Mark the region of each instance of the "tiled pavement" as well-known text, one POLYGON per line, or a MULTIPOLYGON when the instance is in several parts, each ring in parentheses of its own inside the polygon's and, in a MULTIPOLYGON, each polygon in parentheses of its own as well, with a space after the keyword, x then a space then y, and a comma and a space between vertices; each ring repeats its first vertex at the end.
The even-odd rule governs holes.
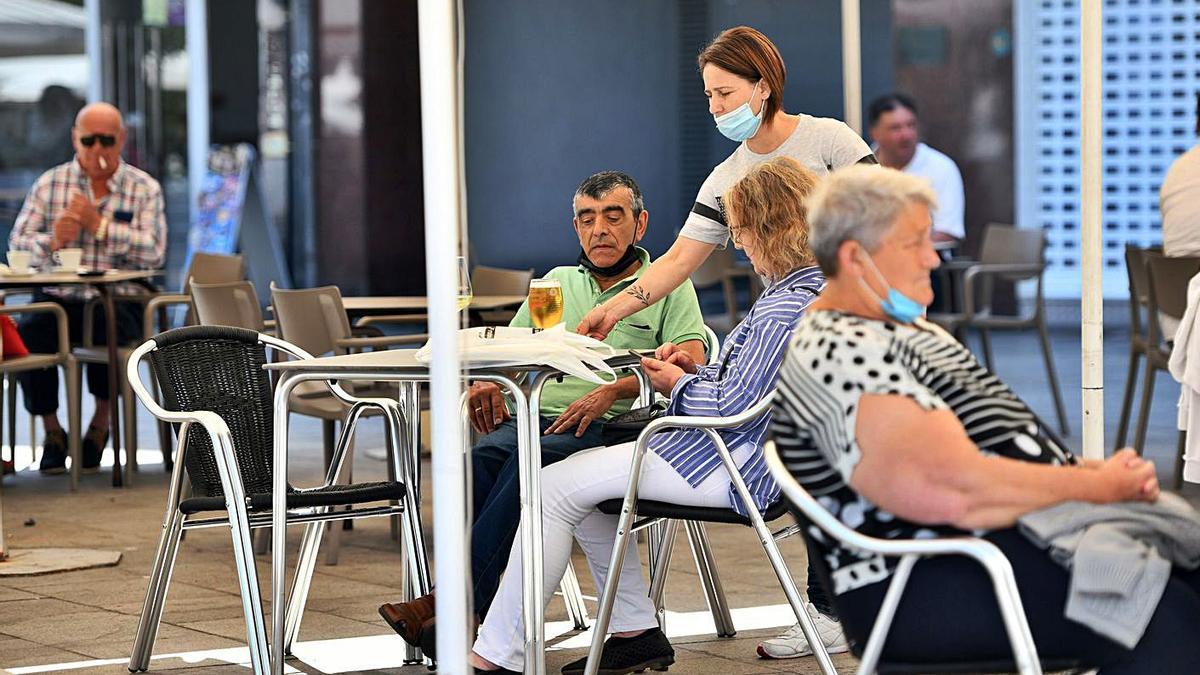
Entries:
MULTIPOLYGON (((69 493, 65 477, 44 477, 30 470, 4 479, 4 524, 10 548, 78 546, 121 550, 125 556, 116 567, 36 577, 0 578, 0 672, 33 673, 72 669, 79 673, 124 673, 161 522, 166 479, 152 451, 142 453, 144 467, 132 488, 112 490, 105 474, 86 477, 79 492, 69 493)), ((423 673, 423 666, 400 667, 401 643, 374 614, 378 603, 398 597, 400 556, 383 519, 361 521, 344 537, 339 565, 318 567, 293 667, 305 672, 423 673)), ((669 628, 678 653, 674 673, 817 673, 813 660, 767 661, 754 657, 754 644, 789 624, 784 598, 749 529, 717 525, 709 530, 725 589, 742 630, 732 639, 716 639, 702 623, 707 612, 684 536, 679 539, 668 588, 669 628)), ((182 546, 156 648, 152 671, 183 670, 196 674, 245 672, 244 632, 227 531, 212 529, 189 532, 182 546)), ((1049 415, 1051 408, 1033 335, 995 338, 999 374, 1036 408, 1049 415)), ((1173 421, 1175 386, 1165 375, 1159 381, 1147 454, 1159 462, 1161 476, 1167 480, 1174 441, 1173 421)), ((1073 425, 1073 440, 1078 443, 1078 332, 1059 328, 1055 333, 1055 351, 1073 425)), ((1110 332, 1106 369, 1108 430, 1114 429, 1124 366, 1124 345, 1119 327, 1110 332)), ((299 439, 297 472, 313 479, 318 475, 320 427, 297 417, 292 438, 299 439)), ((583 654, 582 637, 554 638, 546 661, 551 672, 583 654)), ((803 545, 795 539, 783 542, 783 553, 800 581, 805 570, 803 545)), ((360 456, 355 467, 358 479, 382 478, 383 463, 360 456)), ((577 554, 575 563, 586 595, 594 595, 583 558, 577 554)), ((360 448, 377 444, 382 432, 368 421, 360 448)), ((149 444, 157 437, 143 411, 140 438, 149 444)), ((566 616, 557 600, 548 611, 550 621, 561 622, 566 616)), ((844 654, 834 658, 841 670, 852 669, 855 659, 844 654)), ((267 577, 266 557, 260 559, 260 575, 267 577)), ((299 529, 289 537, 289 545, 298 544, 299 529)), ((563 624, 552 624, 550 634, 562 631, 563 624)))

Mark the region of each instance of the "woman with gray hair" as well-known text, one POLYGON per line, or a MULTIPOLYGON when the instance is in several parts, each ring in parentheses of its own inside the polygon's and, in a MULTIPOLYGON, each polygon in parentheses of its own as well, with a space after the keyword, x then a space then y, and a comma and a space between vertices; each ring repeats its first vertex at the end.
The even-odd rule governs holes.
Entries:
MULTIPOLYGON (((925 182, 891 169, 851 167, 831 174, 809 199, 810 245, 828 281, 798 325, 781 373, 772 429, 785 464, 804 487, 846 525, 866 535, 893 540, 976 534, 999 546, 1012 564, 1038 651, 1044 657, 1080 660, 1107 673, 1193 673, 1200 662, 1200 641, 1178 639, 1179 632, 1200 625, 1200 573, 1171 568, 1161 599, 1138 638, 1122 639, 1095 622, 1084 624, 1063 616, 1072 588, 1068 571, 1015 527, 1019 518, 1028 526, 1030 515, 1066 501, 1130 506, 1160 500, 1154 466, 1126 448, 1104 461, 1079 460, 1046 433, 1028 406, 945 332, 921 318, 932 297, 928 273, 939 264, 930 236, 933 194, 925 182)), ((899 662, 1006 660, 1011 652, 988 577, 975 563, 954 556, 917 562, 901 601, 882 657, 899 662)), ((812 537, 809 550, 829 568, 825 581, 851 644, 865 645, 896 561, 865 556, 828 538, 812 537)), ((1179 510, 1189 538, 1195 540, 1195 513, 1184 504, 1179 510)), ((1110 574, 1099 582, 1127 588, 1110 574)), ((1088 513, 1088 504, 1072 504, 1072 513, 1088 513)), ((1173 494, 1155 509, 1174 505, 1173 494)))

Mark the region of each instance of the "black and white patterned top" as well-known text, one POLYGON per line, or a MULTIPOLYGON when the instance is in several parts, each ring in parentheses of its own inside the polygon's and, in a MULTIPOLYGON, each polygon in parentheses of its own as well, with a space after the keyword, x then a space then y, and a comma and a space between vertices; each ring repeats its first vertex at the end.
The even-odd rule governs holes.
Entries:
MULTIPOLYGON (((951 526, 928 526, 906 521, 881 509, 849 487, 849 478, 862 456, 854 433, 860 396, 866 394, 906 396, 926 410, 951 409, 981 452, 1027 461, 1053 464, 1074 463, 1074 457, 1045 433, 1031 410, 1004 384, 977 362, 970 351, 941 329, 922 320, 910 325, 867 319, 834 311, 810 310, 799 323, 780 374, 772 431, 784 464, 810 494, 842 522, 862 534, 885 539, 915 539, 966 534, 951 526)), ((897 561, 844 548, 812 526, 809 533, 829 566, 835 595, 887 579, 897 561)))

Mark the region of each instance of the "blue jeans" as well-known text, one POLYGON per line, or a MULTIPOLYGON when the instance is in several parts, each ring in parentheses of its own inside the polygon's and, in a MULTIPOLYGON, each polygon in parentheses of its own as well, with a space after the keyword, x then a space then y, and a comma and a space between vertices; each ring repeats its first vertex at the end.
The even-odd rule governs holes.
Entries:
MULTIPOLYGON (((497 591, 520 521, 519 482, 517 457, 518 437, 515 419, 509 418, 492 433, 482 437, 472 450, 473 522, 471 537, 471 551, 475 609, 481 618, 485 615, 497 591)), ((592 422, 582 437, 576 438, 573 430, 548 436, 541 436, 542 467, 558 462, 581 450, 601 445, 603 422, 592 422)), ((544 432, 555 418, 542 416, 539 432, 544 432)))

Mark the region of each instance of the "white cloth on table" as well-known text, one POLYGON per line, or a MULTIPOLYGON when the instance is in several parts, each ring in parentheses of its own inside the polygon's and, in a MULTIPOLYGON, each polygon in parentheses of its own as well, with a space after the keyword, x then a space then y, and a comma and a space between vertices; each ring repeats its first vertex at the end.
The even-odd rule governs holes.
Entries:
MULTIPOLYGON (((1186 431, 1190 429, 1200 430, 1200 273, 1189 281, 1187 295, 1187 309, 1176 332, 1169 364, 1169 370, 1174 379, 1182 385, 1178 405, 1177 428, 1186 431)), ((1185 442, 1183 480, 1200 483, 1200 433, 1187 433, 1185 442)))
MULTIPOLYGON (((585 450, 542 469, 544 575, 543 603, 551 598, 570 561, 573 536, 586 554, 597 590, 604 586, 619 517, 594 510, 601 501, 625 497, 634 442, 585 450)), ((511 670, 522 671, 524 662, 522 539, 518 532, 499 588, 472 650, 490 662, 511 670)), ((728 508, 729 475, 724 471, 714 472, 695 488, 662 458, 647 450, 644 458, 639 485, 639 498, 692 506, 728 508)), ((627 539, 629 547, 624 558, 609 629, 612 633, 639 630, 658 626, 655 609, 649 599, 635 539, 627 539)), ((731 452, 734 460, 739 466, 752 455, 750 446, 744 446, 731 452)))

